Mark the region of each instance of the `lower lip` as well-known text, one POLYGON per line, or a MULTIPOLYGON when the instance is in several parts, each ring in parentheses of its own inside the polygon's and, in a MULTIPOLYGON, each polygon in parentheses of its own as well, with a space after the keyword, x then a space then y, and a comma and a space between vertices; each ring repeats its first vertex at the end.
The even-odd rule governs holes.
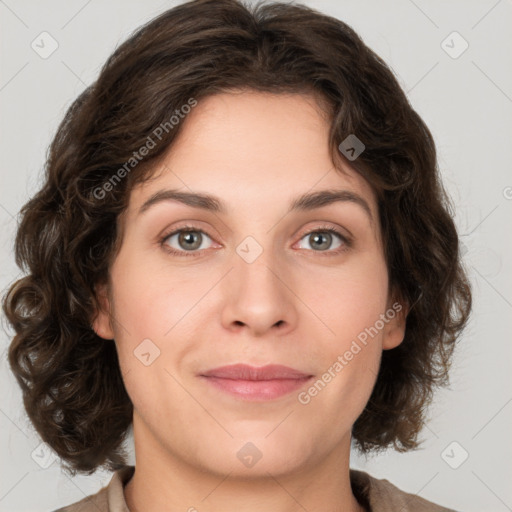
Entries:
POLYGON ((312 378, 311 376, 298 379, 280 379, 261 381, 237 380, 214 377, 203 377, 212 385, 230 394, 242 399, 252 401, 264 401, 276 399, 299 389, 312 378))

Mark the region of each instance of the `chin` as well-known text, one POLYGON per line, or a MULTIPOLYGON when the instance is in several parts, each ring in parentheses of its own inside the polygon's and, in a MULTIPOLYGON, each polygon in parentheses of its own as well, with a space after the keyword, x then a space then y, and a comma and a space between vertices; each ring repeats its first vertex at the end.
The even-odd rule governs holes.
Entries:
POLYGON ((269 478, 269 473, 274 476, 287 474, 298 470, 308 462, 307 452, 310 448, 297 441, 293 443, 287 442, 278 436, 272 439, 273 433, 268 436, 269 430, 267 429, 264 434, 243 437, 230 438, 227 443, 219 443, 217 438, 214 451, 209 454, 207 467, 225 475, 230 472, 230 477, 250 478, 259 477, 269 478))

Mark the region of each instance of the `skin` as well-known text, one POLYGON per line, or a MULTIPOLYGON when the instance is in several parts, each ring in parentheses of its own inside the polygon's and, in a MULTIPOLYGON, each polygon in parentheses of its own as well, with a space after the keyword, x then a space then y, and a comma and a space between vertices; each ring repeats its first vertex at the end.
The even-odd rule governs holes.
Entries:
POLYGON ((351 492, 349 474, 351 428, 365 406, 373 388, 383 350, 392 349, 402 342, 405 329, 405 307, 306 405, 299 403, 296 391, 272 401, 249 402, 227 395, 197 376, 203 371, 236 362, 253 365, 282 364, 319 377, 346 351, 361 332, 372 325, 392 306, 375 196, 369 184, 345 162, 336 171, 327 145, 329 124, 313 95, 280 95, 249 91, 219 94, 202 100, 186 117, 182 131, 151 180, 132 189, 128 208, 119 219, 124 238, 111 268, 109 284, 98 289, 102 306, 93 323, 96 332, 106 339, 115 339, 126 389, 134 405, 133 428, 137 471, 124 490, 131 512, 146 510, 250 511, 270 510, 278 512, 334 510, 363 511, 351 492), (287 213, 289 203, 301 194, 328 189, 344 189, 358 194, 368 203, 373 219, 355 202, 338 202, 309 211, 287 213), (141 204, 162 188, 212 194, 226 203, 226 214, 210 212, 174 201, 159 201, 139 215, 141 204), (205 233, 195 257, 169 254, 165 247, 186 253, 187 241, 179 243, 178 234, 160 244, 161 237, 184 222, 205 233), (336 228, 344 237, 353 236, 350 247, 335 235, 319 250, 310 232, 327 227, 336 228), (144 339, 151 339, 161 354, 147 367, 133 353, 144 339), (246 262, 235 250, 250 235, 264 250, 253 263, 246 262), (245 467, 236 454, 248 441, 254 444, 263 456, 253 467, 245 467))

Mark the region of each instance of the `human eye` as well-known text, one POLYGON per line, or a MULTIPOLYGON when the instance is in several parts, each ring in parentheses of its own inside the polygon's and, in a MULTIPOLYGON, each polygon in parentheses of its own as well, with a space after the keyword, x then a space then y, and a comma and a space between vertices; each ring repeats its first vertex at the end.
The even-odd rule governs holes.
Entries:
POLYGON ((191 225, 187 225, 174 228, 170 232, 166 232, 160 239, 161 246, 169 253, 178 256, 183 256, 190 257, 199 256, 201 251, 207 249, 204 245, 205 240, 209 240, 212 241, 211 237, 204 231, 191 225))
MULTIPOLYGON (((208 240, 212 243, 212 238, 203 230, 191 225, 176 227, 162 235, 159 241, 164 250, 172 255, 189 257, 200 256, 202 251, 208 249, 208 240)), ((301 249, 311 249, 315 252, 323 253, 324 251, 328 255, 337 255, 347 251, 352 246, 352 242, 350 238, 344 235, 339 231, 331 226, 322 226, 309 231, 301 236, 301 241, 305 240, 309 247, 298 247, 301 249), (337 241, 337 245, 332 247, 333 243, 337 241)))
POLYGON ((342 234, 336 229, 331 226, 322 226, 322 227, 309 231, 302 236, 301 240, 305 239, 311 248, 313 248, 313 252, 324 252, 329 253, 326 255, 338 255, 345 252, 352 247, 352 241, 346 236, 342 234), (333 248, 329 249, 337 238, 339 243, 333 248))

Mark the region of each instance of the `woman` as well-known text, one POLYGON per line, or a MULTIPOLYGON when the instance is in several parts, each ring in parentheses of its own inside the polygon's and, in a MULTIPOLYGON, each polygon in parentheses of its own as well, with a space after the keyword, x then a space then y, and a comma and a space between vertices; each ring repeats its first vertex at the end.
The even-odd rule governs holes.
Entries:
POLYGON ((191 1, 169 10, 140 29, 110 56, 97 81, 72 104, 51 146, 45 184, 23 210, 16 242, 17 262, 29 270, 6 294, 3 307, 16 332, 9 351, 10 364, 23 390, 26 410, 37 431, 73 472, 91 472, 100 467, 116 471, 108 487, 62 511, 267 510, 426 511, 449 510, 349 467, 351 442, 364 454, 391 446, 401 451, 415 449, 434 388, 446 382, 451 355, 471 308, 470 286, 460 263, 458 238, 439 176, 433 139, 388 68, 345 23, 301 6, 276 3, 249 7, 233 0, 191 1), (121 445, 132 425, 137 465, 128 467, 121 445))

